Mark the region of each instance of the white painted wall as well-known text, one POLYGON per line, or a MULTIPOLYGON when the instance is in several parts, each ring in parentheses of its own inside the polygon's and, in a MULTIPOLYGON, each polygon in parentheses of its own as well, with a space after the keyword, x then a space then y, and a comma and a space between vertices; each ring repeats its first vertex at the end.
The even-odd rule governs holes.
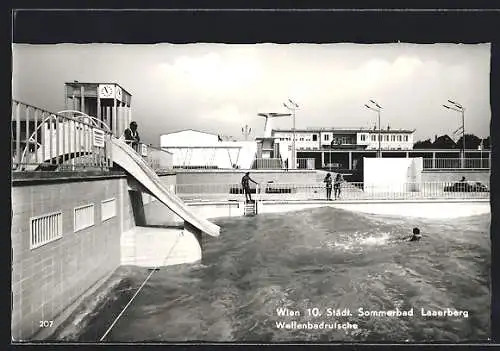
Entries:
MULTIPOLYGON (((240 169, 249 169, 253 162, 257 149, 257 143, 254 141, 242 141, 238 142, 221 142, 201 143, 192 146, 203 146, 208 148, 196 148, 187 146, 184 148, 171 148, 165 147, 166 150, 172 153, 172 161, 174 166, 216 166, 219 168, 232 168, 232 163, 237 164, 240 169), (209 148, 212 146, 217 146, 217 148, 209 148), (224 148, 230 145, 232 148, 224 148), (240 148, 234 148, 236 146, 240 148)), ((186 145, 177 145, 181 147, 186 145)))
MULTIPOLYGON (((331 207, 350 211, 381 215, 400 216, 427 218, 456 218, 491 213, 489 201, 485 200, 474 201, 470 200, 450 200, 438 201, 434 200, 394 201, 389 200, 346 201, 341 200, 337 202, 281 201, 257 202, 258 213, 282 213, 322 207, 331 207)), ((187 203, 198 214, 206 218, 231 217, 243 215, 243 203, 239 203, 239 209, 237 203, 222 202, 218 204, 212 203, 187 203)))
POLYGON ((283 161, 283 162, 288 159, 289 161, 289 168, 291 168, 291 162, 292 152, 291 147, 292 145, 291 141, 284 141, 277 139, 274 141, 278 144, 278 148, 280 156, 283 161))
POLYGON ((297 203, 273 202, 268 202, 258 203, 258 213, 280 213, 296 211, 301 211, 305 209, 323 207, 331 207, 351 211, 378 215, 399 216, 422 218, 457 218, 490 213, 490 205, 488 201, 466 201, 462 200, 454 201, 395 201, 386 200, 382 201, 348 202, 340 202, 316 203, 317 204, 296 202, 297 203))
MULTIPOLYGON (((380 145, 382 150, 413 150, 413 133, 385 133, 382 129, 381 134, 381 141, 380 145), (406 141, 404 140, 407 135, 408 140, 406 141), (401 137, 401 140, 398 139, 401 137)), ((377 150, 379 145, 378 140, 378 131, 370 131, 366 139, 368 141, 363 143, 363 145, 367 145, 367 150, 377 150), (371 139, 375 136, 375 140, 371 139)), ((361 138, 358 132, 358 140, 361 138)))
POLYGON ((368 145, 370 142, 370 134, 367 132, 358 132, 356 136, 356 139, 357 145, 368 145))
MULTIPOLYGON (((296 145, 297 149, 315 149, 330 145, 334 136, 334 134, 330 131, 324 130, 326 131, 318 131, 296 132, 296 145), (317 141, 312 141, 312 135, 315 134, 319 137, 317 141), (328 138, 325 140, 325 135, 328 138)), ((409 150, 413 149, 414 137, 413 139, 414 133, 406 132, 403 131, 399 132, 395 130, 389 132, 382 130, 381 133, 382 138, 381 143, 381 148, 387 150, 395 150, 399 149, 404 150, 409 150), (408 140, 404 140, 405 136, 407 136, 408 140), (398 140, 400 136, 402 140, 398 140)), ((378 149, 378 131, 369 130, 365 130, 356 133, 356 141, 357 145, 366 145, 368 150, 374 150, 378 149), (376 138, 372 141, 372 134, 376 138), (365 136, 363 141, 361 135, 365 136)), ((292 132, 274 132, 273 136, 277 138, 283 138, 292 140, 292 132)))
MULTIPOLYGON (((319 132, 306 132, 298 131, 295 133, 296 137, 296 149, 319 149, 320 145, 319 140, 319 132), (316 141, 313 141, 313 135, 316 135, 317 139, 316 141)), ((278 140, 282 138, 290 140, 279 140, 282 141, 287 141, 292 142, 293 134, 292 132, 276 132, 272 135, 278 140)))
POLYGON ((422 181, 423 158, 364 158, 364 187, 365 191, 383 192, 384 191, 418 191, 419 185, 422 181), (407 187, 404 185, 411 182, 415 186, 407 187))

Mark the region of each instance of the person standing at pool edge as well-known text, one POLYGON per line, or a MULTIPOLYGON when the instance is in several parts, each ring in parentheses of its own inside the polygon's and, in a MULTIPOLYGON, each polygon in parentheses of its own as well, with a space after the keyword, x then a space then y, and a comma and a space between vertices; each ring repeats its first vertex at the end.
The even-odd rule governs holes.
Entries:
POLYGON ((339 173, 338 172, 335 178, 334 185, 334 194, 335 200, 338 198, 340 198, 341 188, 340 188, 342 180, 343 180, 341 174, 339 173))
POLYGON ((250 181, 257 185, 258 185, 258 183, 252 179, 250 178, 249 173, 248 171, 242 178, 241 183, 243 190, 245 194, 245 198, 247 202, 252 202, 251 196, 250 181))
POLYGON ((324 183, 326 183, 326 190, 327 200, 331 200, 332 184, 332 180, 330 172, 329 174, 328 172, 324 180, 324 183))

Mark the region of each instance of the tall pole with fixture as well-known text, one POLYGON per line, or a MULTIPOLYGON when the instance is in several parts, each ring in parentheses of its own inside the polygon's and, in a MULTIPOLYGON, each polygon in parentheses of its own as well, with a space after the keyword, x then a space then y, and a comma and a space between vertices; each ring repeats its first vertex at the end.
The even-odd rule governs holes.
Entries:
POLYGON ((296 134, 295 132, 296 128, 296 109, 300 106, 290 99, 288 99, 288 102, 283 103, 284 107, 291 111, 292 111, 293 120, 292 135, 293 133, 292 142, 292 169, 296 169, 297 168, 296 161, 296 148, 295 144, 296 134))
POLYGON ((442 106, 448 109, 453 110, 460 113, 462 118, 462 137, 461 158, 461 168, 464 168, 465 158, 465 118, 464 116, 465 108, 460 104, 451 100, 448 100, 449 103, 453 105, 454 106, 451 106, 443 104, 442 106))
POLYGON ((246 142, 248 140, 248 136, 249 136, 252 130, 247 126, 249 125, 245 125, 245 127, 242 127, 242 133, 245 139, 246 142))
POLYGON ((381 148, 381 127, 380 114, 382 107, 375 101, 371 99, 369 101, 372 105, 366 104, 364 106, 369 109, 374 111, 377 112, 378 116, 378 148, 377 157, 382 157, 381 148), (376 107, 371 106, 375 105, 376 107))

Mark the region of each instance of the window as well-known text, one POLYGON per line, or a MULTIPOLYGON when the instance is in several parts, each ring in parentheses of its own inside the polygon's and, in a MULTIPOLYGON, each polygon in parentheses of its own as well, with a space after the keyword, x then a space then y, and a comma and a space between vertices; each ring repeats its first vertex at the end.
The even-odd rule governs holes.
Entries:
POLYGON ((363 133, 360 137, 361 141, 365 141, 366 139, 366 135, 364 134, 363 133))
POLYGON ((327 141, 329 140, 329 135, 327 134, 324 135, 324 140, 327 141))
POLYGON ((317 141, 317 136, 318 135, 314 134, 312 136, 312 141, 317 141))
POLYGON ((376 141, 376 135, 374 134, 371 135, 371 140, 374 141, 376 141))
POLYGON ((74 209, 74 232, 76 232, 84 229, 94 225, 94 203, 82 206, 81 206, 74 209))
POLYGON ((30 249, 34 249, 41 246, 53 241, 57 240, 63 236, 62 216, 62 212, 59 212, 47 214, 35 217, 30 218, 30 249))
POLYGON ((302 137, 298 140, 303 141, 304 141, 304 138, 302 137))
POLYGON ((116 199, 114 198, 113 198, 101 201, 101 221, 105 221, 116 216, 116 199))
POLYGON ((389 141, 389 135, 385 135, 385 141, 389 141))
POLYGON ((405 135, 404 137, 404 141, 408 141, 408 135, 405 135))
POLYGON ((391 135, 391 141, 395 141, 396 140, 396 136, 395 135, 391 135))
POLYGON ((400 135, 397 136, 398 141, 402 141, 402 136, 400 135))

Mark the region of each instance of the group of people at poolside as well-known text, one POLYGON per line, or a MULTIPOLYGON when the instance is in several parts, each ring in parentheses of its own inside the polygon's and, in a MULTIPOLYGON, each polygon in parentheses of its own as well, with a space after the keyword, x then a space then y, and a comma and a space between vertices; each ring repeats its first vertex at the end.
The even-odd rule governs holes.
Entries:
MULTIPOLYGON (((328 172, 323 182, 326 183, 326 194, 327 200, 332 200, 332 187, 334 191, 334 199, 340 198, 341 190, 341 184, 343 181, 342 174, 338 173, 333 181, 331 174, 328 172)), ((246 202, 252 202, 251 193, 250 182, 254 183, 254 184, 258 185, 259 183, 250 178, 250 173, 246 172, 242 178, 241 183, 245 196, 246 202)))
POLYGON ((334 195, 334 199, 340 198, 341 190, 341 184, 343 181, 342 175, 339 173, 337 173, 334 180, 332 180, 332 176, 328 172, 324 180, 324 183, 326 183, 326 194, 327 200, 332 200, 331 196, 332 190, 332 183, 333 185, 334 195))

